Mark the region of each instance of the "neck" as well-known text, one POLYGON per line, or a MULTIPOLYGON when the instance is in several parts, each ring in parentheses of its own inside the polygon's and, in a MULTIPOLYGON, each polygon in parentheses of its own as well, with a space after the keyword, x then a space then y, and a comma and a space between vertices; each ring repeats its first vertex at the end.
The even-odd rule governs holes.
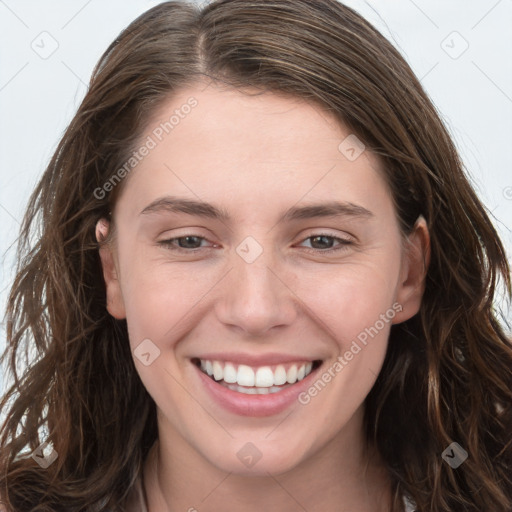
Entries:
POLYGON ((259 512, 265 509, 293 512, 300 510, 330 512, 342 510, 357 510, 361 512, 389 512, 391 499, 391 483, 377 450, 366 447, 362 436, 347 436, 348 432, 362 433, 362 411, 355 414, 351 424, 312 456, 305 459, 290 471, 277 475, 249 476, 226 472, 216 467, 198 453, 180 436, 159 424, 160 439, 153 447, 145 463, 144 475, 149 512, 169 512, 186 511, 215 512, 219 510, 235 509, 239 512, 259 512))

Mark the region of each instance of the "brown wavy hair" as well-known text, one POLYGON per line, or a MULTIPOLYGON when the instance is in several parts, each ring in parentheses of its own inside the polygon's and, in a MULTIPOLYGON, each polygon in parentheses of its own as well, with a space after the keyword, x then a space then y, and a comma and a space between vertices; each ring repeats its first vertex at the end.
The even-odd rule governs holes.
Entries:
POLYGON ((385 364, 366 401, 365 425, 368 442, 376 444, 389 470, 393 485, 392 512, 402 511, 401 495, 413 498, 419 512, 510 512, 512 508, 512 345, 495 305, 500 288, 511 301, 511 276, 504 249, 486 211, 468 181, 459 156, 433 104, 400 53, 360 15, 335 0, 218 0, 202 8, 183 2, 165 2, 145 12, 122 32, 102 56, 94 71, 87 94, 66 131, 29 202, 19 238, 19 263, 7 308, 7 347, 2 359, 13 380, 0 404, 6 418, 0 429, 0 492, 11 511, 120 511, 157 434, 156 407, 137 374, 129 347, 126 322, 113 319, 106 311, 106 295, 95 235, 95 223, 110 212, 123 183, 100 200, 94 192, 111 178, 135 148, 144 127, 159 106, 175 91, 205 77, 242 89, 248 86, 310 100, 333 114, 382 161, 404 235, 408 234, 420 213, 426 218, 431 238, 431 260, 420 312, 408 321, 392 327, 385 364), (44 471, 28 455, 47 439, 58 453, 58 459, 44 471), (468 459, 455 470, 440 455, 454 440, 468 452, 468 459))

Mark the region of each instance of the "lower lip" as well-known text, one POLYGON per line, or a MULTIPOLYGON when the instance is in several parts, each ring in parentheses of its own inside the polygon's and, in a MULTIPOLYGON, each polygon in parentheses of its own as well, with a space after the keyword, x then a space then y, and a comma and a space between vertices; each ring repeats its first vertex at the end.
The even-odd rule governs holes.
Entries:
POLYGON ((199 369, 196 365, 192 363, 196 370, 202 382, 215 402, 232 413, 242 416, 260 417, 276 415, 290 407, 293 403, 297 403, 299 394, 307 389, 317 372, 318 368, 314 370, 306 377, 302 380, 280 391, 263 395, 255 395, 240 393, 229 389, 218 383, 199 369))

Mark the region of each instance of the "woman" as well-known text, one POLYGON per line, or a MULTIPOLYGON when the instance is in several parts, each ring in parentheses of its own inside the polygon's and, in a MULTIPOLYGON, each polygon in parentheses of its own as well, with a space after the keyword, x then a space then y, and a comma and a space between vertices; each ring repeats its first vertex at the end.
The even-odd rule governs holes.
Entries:
POLYGON ((430 100, 399 53, 359 15, 336 1, 278 0, 219 0, 201 9, 182 2, 164 2, 135 20, 106 51, 94 72, 89 90, 33 196, 23 224, 20 266, 9 300, 7 361, 14 374, 28 335, 39 353, 5 396, 1 407, 9 406, 1 438, 0 491, 8 510, 252 511, 257 510, 460 511, 512 511, 511 447, 512 405, 512 347, 492 308, 500 276, 510 297, 510 272, 501 241, 463 172, 458 155, 430 100), (28 245, 40 222, 36 246, 28 245))

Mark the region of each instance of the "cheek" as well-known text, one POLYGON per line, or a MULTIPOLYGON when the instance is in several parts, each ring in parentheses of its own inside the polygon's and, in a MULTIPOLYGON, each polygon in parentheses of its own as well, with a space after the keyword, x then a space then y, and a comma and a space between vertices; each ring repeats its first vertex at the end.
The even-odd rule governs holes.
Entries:
POLYGON ((393 307, 398 271, 398 265, 394 264, 387 266, 383 263, 370 262, 365 264, 349 265, 341 265, 332 270, 325 270, 324 274, 317 272, 313 275, 298 275, 296 280, 297 286, 297 294, 321 322, 324 327, 337 342, 341 350, 345 350, 348 345, 362 333, 376 324, 379 331, 389 332, 391 323, 389 319, 394 317, 396 311, 393 307), (382 315, 386 317, 382 326, 382 315))
POLYGON ((327 422, 330 416, 322 404, 331 403, 335 409, 330 409, 336 418, 335 425, 342 424, 361 404, 373 386, 382 366, 386 353, 389 334, 393 319, 401 307, 394 300, 399 269, 398 258, 378 259, 363 264, 340 266, 330 273, 322 276, 317 273, 314 279, 306 276, 297 276, 300 284, 298 293, 316 318, 318 323, 327 331, 333 347, 333 358, 326 362, 313 386, 302 399, 304 404, 312 402, 318 417, 327 422), (343 403, 343 408, 336 408, 336 403, 343 403))
POLYGON ((176 356, 176 346, 194 327, 198 320, 195 315, 200 306, 200 300, 211 287, 208 277, 203 275, 203 280, 197 279, 197 274, 171 265, 146 265, 146 268, 134 265, 123 284, 129 340, 137 370, 145 387, 154 400, 167 411, 173 411, 177 424, 185 424, 191 402, 187 394, 177 382, 180 378, 182 362, 176 356), (147 366, 137 360, 138 354, 143 346, 151 355, 152 362, 147 366), (147 345, 149 339, 152 344, 147 345))
POLYGON ((162 340, 176 339, 187 324, 187 315, 192 311, 194 306, 201 298, 209 288, 205 279, 200 282, 193 277, 190 273, 162 268, 158 271, 134 273, 123 288, 128 328, 132 345, 142 338, 152 338, 158 343, 162 340))
POLYGON ((318 375, 309 388, 299 397, 299 401, 314 418, 317 425, 324 425, 323 439, 335 435, 349 420, 361 405, 372 388, 382 367, 386 354, 391 323, 397 312, 393 305, 393 287, 375 286, 373 281, 366 276, 352 274, 349 278, 340 277, 335 283, 331 281, 309 289, 310 300, 307 304, 330 335, 333 357, 325 362, 318 375))
POLYGON ((210 272, 198 272, 192 265, 170 263, 160 255, 155 256, 154 249, 150 255, 143 245, 134 243, 124 247, 123 258, 120 262, 121 270, 121 286, 130 341, 133 348, 144 339, 149 338, 159 345, 165 340, 174 339, 180 336, 180 331, 186 323, 187 316, 210 287, 210 272))

